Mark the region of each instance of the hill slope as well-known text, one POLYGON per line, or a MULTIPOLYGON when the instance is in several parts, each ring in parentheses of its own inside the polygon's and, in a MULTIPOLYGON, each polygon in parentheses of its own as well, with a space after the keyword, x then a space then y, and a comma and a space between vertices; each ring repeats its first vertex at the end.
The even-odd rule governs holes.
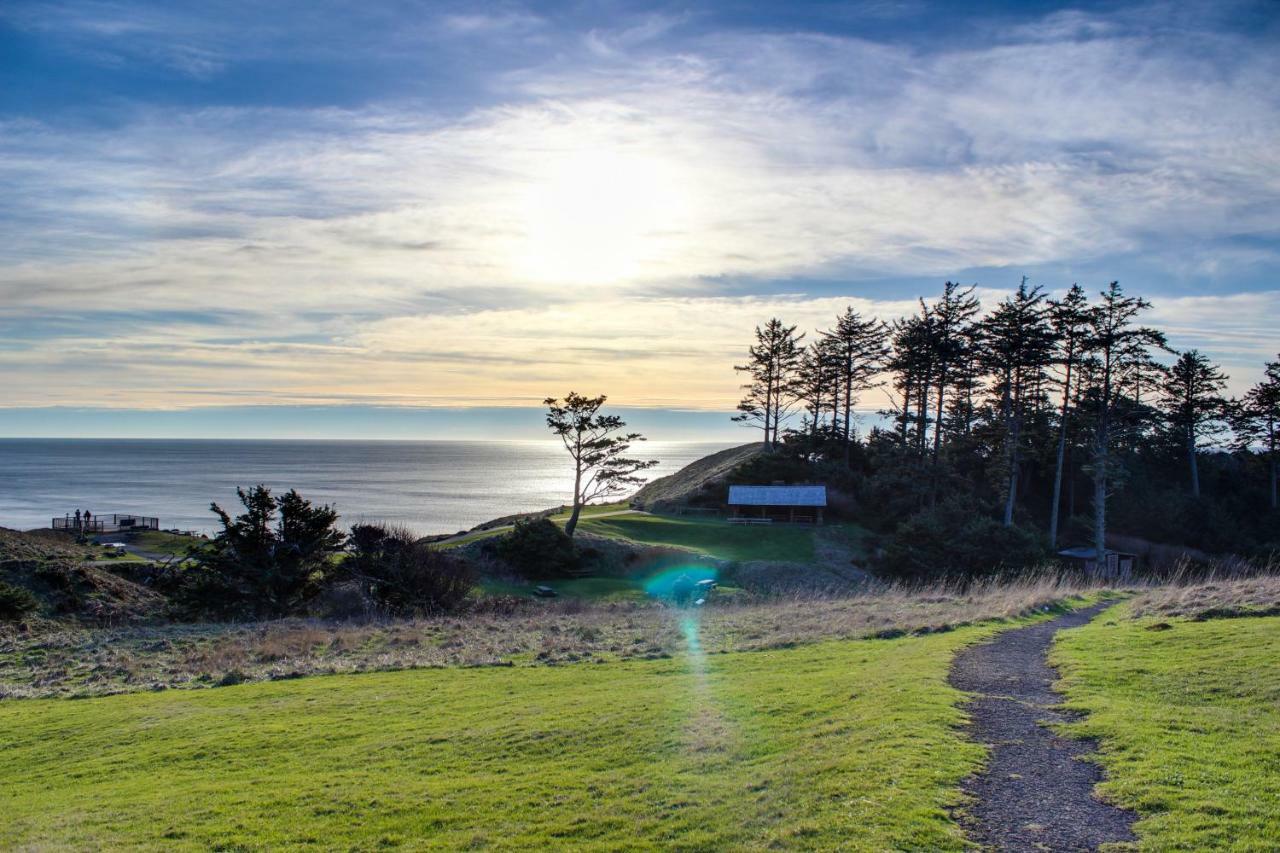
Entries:
POLYGON ((688 503, 691 498, 719 484, 737 467, 752 458, 765 452, 763 443, 758 442, 721 451, 693 462, 673 474, 657 479, 641 488, 631 499, 632 505, 651 511, 662 511, 688 503))
POLYGON ((166 606, 163 595, 90 562, 95 555, 91 548, 78 545, 66 538, 44 532, 28 533, 0 528, 0 582, 26 590, 34 596, 40 605, 34 616, 112 623, 155 620, 164 613, 166 606))

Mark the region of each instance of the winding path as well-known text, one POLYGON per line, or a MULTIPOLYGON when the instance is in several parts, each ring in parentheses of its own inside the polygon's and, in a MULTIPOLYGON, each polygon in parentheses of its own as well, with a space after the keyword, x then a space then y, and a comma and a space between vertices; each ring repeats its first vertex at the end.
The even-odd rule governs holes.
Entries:
POLYGON ((1092 788, 1104 777, 1099 766, 1078 758, 1094 750, 1092 742, 1058 737, 1049 724, 1069 721, 1068 713, 1056 709, 1062 698, 1051 689, 1056 676, 1045 657, 1057 631, 1085 624, 1109 604, 1104 604, 1060 616, 1050 621, 1001 633, 991 642, 964 650, 954 660, 949 680, 953 687, 979 695, 965 707, 971 717, 970 736, 992 749, 985 772, 966 781, 963 788, 975 800, 962 819, 972 840, 1003 851, 1094 851, 1100 844, 1134 840, 1131 825, 1137 816, 1095 799, 1092 788))

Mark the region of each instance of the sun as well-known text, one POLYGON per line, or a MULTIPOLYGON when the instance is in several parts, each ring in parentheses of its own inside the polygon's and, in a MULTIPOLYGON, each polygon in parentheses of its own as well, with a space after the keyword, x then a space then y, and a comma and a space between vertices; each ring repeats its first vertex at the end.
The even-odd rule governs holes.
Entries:
POLYGON ((675 164, 654 155, 603 148, 559 154, 540 169, 523 200, 522 213, 523 240, 512 261, 519 276, 538 283, 583 284, 612 284, 641 278, 663 266, 673 247, 686 233, 692 203, 689 180, 675 164))

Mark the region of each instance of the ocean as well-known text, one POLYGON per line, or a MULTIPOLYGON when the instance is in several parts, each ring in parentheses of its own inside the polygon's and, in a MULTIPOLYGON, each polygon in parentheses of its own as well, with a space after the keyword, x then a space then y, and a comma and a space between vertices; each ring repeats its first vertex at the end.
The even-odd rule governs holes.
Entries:
MULTIPOLYGON (((79 509, 98 515, 125 513, 159 517, 161 527, 212 532, 217 520, 208 507, 212 500, 234 514, 239 507, 235 487, 263 483, 280 492, 293 488, 314 502, 335 504, 344 526, 363 521, 382 521, 404 525, 421 534, 456 532, 499 516, 559 506, 571 499, 572 475, 569 458, 558 441, 151 440, 147 439, 0 439, 0 526, 18 529, 49 527, 51 519, 79 509)), ((646 474, 652 479, 673 472, 693 460, 733 445, 722 443, 648 441, 637 445, 635 455, 661 461, 646 474)))

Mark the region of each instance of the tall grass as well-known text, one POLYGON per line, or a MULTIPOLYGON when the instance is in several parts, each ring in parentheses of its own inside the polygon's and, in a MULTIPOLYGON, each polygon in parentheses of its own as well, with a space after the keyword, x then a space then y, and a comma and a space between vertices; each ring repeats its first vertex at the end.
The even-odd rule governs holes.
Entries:
POLYGON ((978 621, 1013 618, 1059 606, 1094 588, 1064 576, 1027 574, 964 584, 882 585, 851 594, 788 593, 745 600, 726 599, 702 609, 683 609, 659 603, 501 600, 465 614, 418 619, 348 622, 296 619, 241 624, 177 625, 115 629, 63 629, 36 636, 13 634, 0 637, 0 697, 89 695, 177 687, 195 687, 316 674, 425 667, 558 664, 672 656, 684 651, 693 624, 703 651, 712 653, 772 648, 824 641, 943 631, 978 621))

